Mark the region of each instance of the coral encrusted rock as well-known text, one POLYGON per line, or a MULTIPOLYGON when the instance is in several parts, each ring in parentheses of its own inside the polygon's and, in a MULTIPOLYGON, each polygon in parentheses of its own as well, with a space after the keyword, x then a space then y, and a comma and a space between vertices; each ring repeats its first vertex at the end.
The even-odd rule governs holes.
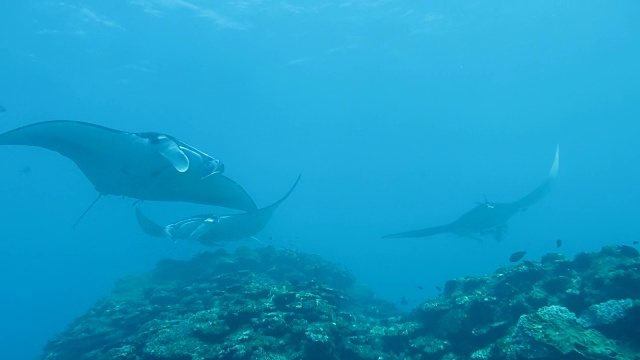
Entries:
POLYGON ((455 279, 447 282, 441 295, 419 305, 409 313, 401 313, 393 306, 376 298, 371 291, 358 284, 348 271, 319 257, 288 250, 238 248, 234 254, 223 251, 202 254, 189 261, 164 260, 150 273, 121 280, 112 293, 71 324, 67 330, 49 341, 41 358, 47 360, 93 359, 148 360, 298 359, 393 360, 514 360, 519 359, 542 360, 562 359, 583 360, 640 360, 640 253, 630 246, 609 246, 596 253, 580 253, 572 260, 554 252, 543 256, 540 262, 528 261, 497 269, 493 274, 455 279))

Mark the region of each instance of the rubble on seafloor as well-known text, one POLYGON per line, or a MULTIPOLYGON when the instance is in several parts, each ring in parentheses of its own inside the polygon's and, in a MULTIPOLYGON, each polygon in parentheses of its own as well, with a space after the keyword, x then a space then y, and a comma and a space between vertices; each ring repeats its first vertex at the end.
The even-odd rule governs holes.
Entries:
POLYGON ((258 249, 241 248, 232 254, 222 251, 202 254, 189 261, 164 260, 150 273, 121 280, 112 293, 71 324, 67 330, 49 341, 41 358, 48 360, 86 359, 156 360, 275 359, 546 359, 640 359, 640 255, 636 249, 628 246, 609 246, 596 253, 579 253, 572 261, 557 253, 546 254, 539 262, 529 261, 498 269, 491 275, 460 278, 447 282, 440 296, 418 305, 410 314, 399 312, 394 306, 378 299, 346 270, 312 255, 269 247, 258 249))

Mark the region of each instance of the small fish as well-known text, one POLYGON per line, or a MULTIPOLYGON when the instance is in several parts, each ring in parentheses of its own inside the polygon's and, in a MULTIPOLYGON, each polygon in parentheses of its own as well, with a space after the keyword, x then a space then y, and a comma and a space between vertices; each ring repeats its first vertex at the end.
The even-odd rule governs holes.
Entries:
POLYGON ((424 287, 420 285, 419 286, 418 284, 417 289, 422 290, 424 289, 424 287))
POLYGON ((557 248, 560 248, 561 247, 563 242, 562 243, 562 239, 558 239, 557 238, 556 243, 557 248))
POLYGON ((0 113, 2 113, 6 112, 6 108, 4 106, 0 105, 0 113))
POLYGON ((639 243, 639 241, 635 240, 633 241, 633 245, 638 245, 639 243))
POLYGON ((519 251, 512 254, 509 259, 510 262, 517 262, 523 258, 525 256, 526 252, 527 251, 519 251))
POLYGON ((402 296, 401 300, 400 301, 401 304, 404 305, 408 305, 408 301, 405 296, 402 296))
POLYGON ((438 291, 442 291, 442 290, 440 286, 435 286, 435 287, 438 291))
POLYGON ((21 174, 27 174, 32 172, 32 170, 30 166, 26 166, 22 168, 19 172, 21 174))

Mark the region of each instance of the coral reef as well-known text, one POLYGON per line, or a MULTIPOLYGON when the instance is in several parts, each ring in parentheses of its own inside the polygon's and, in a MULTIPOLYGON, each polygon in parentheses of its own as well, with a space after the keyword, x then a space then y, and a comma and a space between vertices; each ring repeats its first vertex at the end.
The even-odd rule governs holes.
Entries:
POLYGON ((158 360, 167 359, 209 360, 220 359, 502 359, 640 359, 640 255, 636 249, 626 246, 610 246, 596 253, 580 253, 572 261, 557 253, 546 254, 540 262, 526 261, 514 266, 500 268, 491 275, 460 278, 447 282, 441 296, 421 304, 408 314, 400 313, 395 307, 376 298, 370 291, 358 284, 349 272, 318 257, 289 250, 239 248, 233 255, 223 251, 202 254, 189 261, 162 260, 153 272, 121 280, 113 293, 71 324, 68 330, 50 340, 41 358, 49 360, 84 359, 158 360))

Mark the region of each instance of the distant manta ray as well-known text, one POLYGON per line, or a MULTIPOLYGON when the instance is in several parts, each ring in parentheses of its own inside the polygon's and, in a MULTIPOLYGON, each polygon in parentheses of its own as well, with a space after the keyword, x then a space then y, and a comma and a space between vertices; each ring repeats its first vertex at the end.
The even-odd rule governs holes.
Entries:
POLYGON ((136 206, 136 216, 139 224, 143 231, 149 235, 157 237, 166 237, 173 240, 185 239, 198 241, 204 245, 211 246, 220 245, 221 242, 251 238, 266 226, 276 209, 293 191, 300 179, 299 175, 294 184, 286 194, 276 202, 264 208, 251 212, 247 212, 230 215, 220 215, 206 214, 189 217, 163 227, 150 219, 136 206))
POLYGON ((498 241, 501 240, 503 233, 506 228, 506 222, 514 215, 520 211, 524 210, 544 197, 551 189, 556 181, 559 169, 559 146, 556 150, 554 159, 548 179, 531 192, 519 200, 509 203, 493 203, 486 200, 475 207, 457 219, 449 224, 410 231, 391 234, 383 236, 383 238, 409 238, 426 237, 444 233, 451 233, 461 236, 470 237, 481 241, 482 240, 474 235, 493 234, 498 241))
POLYGON ((152 132, 135 133, 125 132, 85 122, 60 120, 35 123, 0 134, 0 145, 22 145, 40 147, 57 152, 73 161, 95 187, 99 196, 81 217, 104 195, 115 195, 128 197, 140 200, 163 201, 178 201, 220 206, 247 211, 256 211, 257 207, 251 198, 239 184, 221 174, 224 170, 224 166, 220 161, 189 145, 169 135, 152 132))

